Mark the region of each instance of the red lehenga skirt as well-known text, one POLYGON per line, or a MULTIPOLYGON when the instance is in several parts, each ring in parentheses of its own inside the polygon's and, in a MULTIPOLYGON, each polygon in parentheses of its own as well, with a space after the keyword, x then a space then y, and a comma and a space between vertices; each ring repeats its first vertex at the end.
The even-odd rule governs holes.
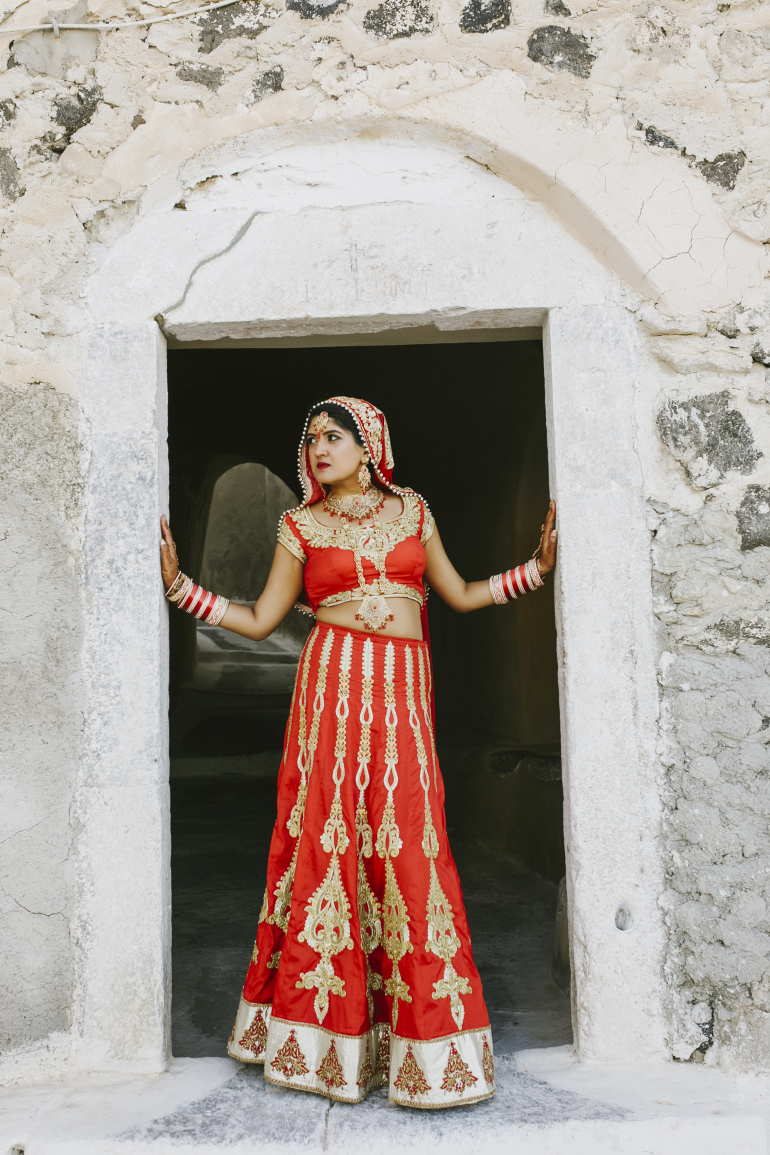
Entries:
POLYGON ((278 782, 278 815, 269 854, 268 881, 253 954, 227 1052, 243 1062, 263 1063, 268 1081, 349 1102, 363 1101, 369 1091, 387 1083, 391 1101, 424 1109, 475 1102, 494 1094, 492 1039, 480 979, 474 963, 459 879, 446 835, 443 785, 438 766, 431 723, 429 650, 425 642, 377 636, 317 623, 301 656, 278 782))

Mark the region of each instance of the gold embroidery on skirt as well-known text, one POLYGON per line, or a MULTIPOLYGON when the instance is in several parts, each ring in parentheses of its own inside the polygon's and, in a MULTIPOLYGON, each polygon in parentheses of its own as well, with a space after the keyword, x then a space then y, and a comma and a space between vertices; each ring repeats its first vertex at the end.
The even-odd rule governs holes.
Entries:
MULTIPOLYGON (((356 813, 356 830, 358 863, 357 898, 362 947, 366 960, 366 991, 370 1027, 374 1022, 374 1003, 372 991, 382 989, 382 976, 371 969, 369 956, 382 941, 382 929, 380 905, 369 884, 363 860, 373 855, 373 832, 369 821, 365 798, 365 791, 370 781, 368 765, 371 757, 370 730, 373 719, 372 707, 373 693, 373 643, 368 637, 364 642, 362 660, 362 706, 360 714, 361 731, 358 754, 358 767, 356 778, 359 795, 356 813)), ((371 1063, 368 1077, 372 1078, 371 1063)))
POLYGON ((334 1039, 332 1039, 327 1052, 316 1073, 329 1090, 342 1087, 347 1085, 337 1053, 334 1039))
POLYGON ((274 891, 276 902, 268 922, 286 932, 291 911, 292 894, 307 792, 307 781, 313 763, 309 744, 314 743, 312 749, 314 754, 321 714, 324 707, 324 693, 330 652, 333 642, 332 630, 327 635, 321 653, 314 706, 314 715, 310 739, 305 747, 307 686, 311 654, 318 634, 317 628, 309 640, 303 673, 300 700, 300 716, 297 763, 300 770, 301 777, 297 800, 287 825, 290 833, 297 841, 290 864, 274 891))
POLYGON ((417 1063, 412 1050, 411 1044, 409 1044, 405 1058, 394 1081, 394 1087, 401 1091, 406 1091, 412 1100, 418 1094, 424 1094, 432 1089, 428 1083, 424 1073, 417 1063))
POLYGON ((356 775, 356 784, 359 790, 359 796, 356 814, 356 828, 359 841, 359 856, 372 857, 373 832, 369 822, 365 799, 365 793, 370 781, 368 766, 371 756, 370 730, 373 719, 372 705, 373 695, 373 644, 370 638, 364 640, 362 659, 362 688, 361 695, 362 705, 359 718, 361 726, 361 730, 358 754, 358 769, 356 775))
MULTIPOLYGON (((437 955, 444 963, 444 973, 441 979, 434 983, 433 999, 449 998, 451 1014, 459 1030, 462 1029, 465 1011, 460 995, 473 993, 468 978, 459 976, 451 960, 461 944, 453 925, 454 917, 450 904, 440 885, 433 857, 430 858, 430 883, 427 906, 428 938, 425 949, 437 955)), ((431 822, 432 837, 436 837, 431 822)))
POLYGON ((453 1040, 450 1044, 450 1053, 448 1061, 443 1073, 442 1090, 462 1095, 467 1088, 477 1082, 478 1078, 472 1074, 469 1066, 462 1059, 453 1040))
POLYGON ((399 964, 407 952, 413 951, 408 928, 409 918, 405 901, 398 886, 392 862, 403 845, 395 816, 393 792, 398 783, 396 766, 398 759, 396 736, 397 718, 395 694, 393 682, 395 669, 395 650, 391 641, 386 646, 385 667, 386 739, 384 784, 388 794, 376 840, 377 854, 385 860, 385 883, 382 912, 383 918, 383 946, 392 966, 391 976, 384 985, 385 992, 393 998, 392 1019, 393 1029, 397 1027, 399 1001, 412 1002, 408 984, 400 977, 399 964))
POLYGON ((285 933, 287 929, 291 908, 292 893, 297 859, 299 850, 299 840, 295 846, 289 866, 280 879, 274 891, 275 902, 273 911, 267 919, 268 923, 277 926, 285 933))
MULTIPOLYGON (((307 919, 298 939, 305 942, 321 956, 314 970, 302 973, 295 986, 309 990, 317 988, 314 1004, 317 1020, 322 1023, 328 1011, 330 993, 345 997, 344 981, 334 971, 331 958, 344 949, 353 949, 353 943, 350 933, 351 907, 342 883, 339 858, 350 844, 342 808, 340 789, 345 776, 346 738, 346 722, 349 712, 348 702, 353 643, 352 633, 345 636, 341 650, 335 752, 336 760, 332 775, 335 785, 335 792, 329 815, 320 838, 323 850, 332 856, 325 878, 306 906, 307 919)), ((313 723, 317 738, 316 720, 323 708, 325 677, 320 692, 320 705, 313 723)), ((326 642, 322 654, 322 663, 327 650, 326 642)), ((333 638, 330 630, 326 640, 333 638)))
POLYGON ((358 1080, 356 1085, 361 1088, 365 1089, 374 1077, 374 1071, 372 1065, 369 1044, 367 1040, 365 1053, 358 1080))
POLYGON ((317 627, 308 641, 300 681, 297 766, 301 774, 297 800, 293 807, 287 825, 290 835, 294 838, 298 838, 301 830, 307 794, 307 778, 306 773, 307 751, 307 692, 311 655, 318 633, 317 627))
MULTIPOLYGON (((426 950, 436 954, 444 963, 444 975, 434 986, 433 999, 449 998, 451 1014, 458 1028, 462 1029, 465 1011, 460 995, 472 993, 468 980, 457 973, 451 960, 461 944, 454 927, 452 908, 439 882, 435 861, 439 851, 439 844, 430 809, 428 763, 416 708, 414 693, 414 669, 411 649, 407 646, 405 650, 406 672, 406 691, 409 718, 414 734, 420 771, 420 781, 424 791, 425 818, 422 847, 430 865, 430 878, 427 905, 427 918, 428 928, 426 950)), ((421 660, 421 652, 418 646, 418 654, 421 660)))
POLYGON ((308 740, 306 769, 308 781, 312 773, 315 753, 318 741, 320 721, 325 705, 324 695, 326 687, 326 681, 329 662, 334 639, 334 632, 329 630, 325 639, 321 653, 313 709, 313 719, 308 740))
POLYGON ((384 1023, 379 1043, 376 1057, 375 1076, 382 1076, 386 1082, 389 1080, 390 1062, 390 1029, 388 1025, 384 1023))
POLYGON ((271 1063, 272 1068, 280 1072, 285 1078, 289 1079, 309 1073, 305 1057, 301 1050, 294 1030, 292 1029, 287 1040, 278 1051, 275 1058, 271 1063))
POLYGON ((483 1035, 483 1044, 482 1067, 486 1082, 490 1085, 494 1085, 494 1063, 493 1054, 485 1035, 483 1035))
POLYGON ((428 697, 430 686, 430 660, 424 657, 422 648, 417 647, 419 674, 420 695, 422 710, 430 740, 433 769, 434 787, 437 793, 437 757, 428 697), (426 691, 426 664, 427 670, 428 686, 426 691))
POLYGON ((277 969, 279 965, 282 951, 281 949, 277 950, 278 951, 273 952, 270 959, 267 963, 267 969, 277 969))
POLYGON ((243 1049, 249 1051, 258 1057, 264 1053, 268 1035, 268 1027, 261 1009, 257 1008, 252 1022, 243 1035, 238 1044, 243 1049))

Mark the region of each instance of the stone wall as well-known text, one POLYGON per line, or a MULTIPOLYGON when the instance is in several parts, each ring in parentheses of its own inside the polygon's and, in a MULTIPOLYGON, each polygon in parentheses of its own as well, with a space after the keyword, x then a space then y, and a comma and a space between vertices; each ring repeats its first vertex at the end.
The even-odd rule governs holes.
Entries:
POLYGON ((70 927, 74 904, 72 834, 70 816, 77 779, 84 701, 81 666, 83 639, 82 539, 83 535, 83 476, 87 463, 87 429, 73 400, 50 385, 0 386, 0 483, 1 489, 0 551, 5 582, 3 625, 3 676, 2 802, 0 812, 0 1050, 20 1041, 61 1040, 71 1024, 73 966, 70 927))
MULTIPOLYGON (((78 654, 85 615, 81 502, 90 446, 84 364, 97 319, 113 310, 144 323, 155 316, 180 338, 194 309, 216 311, 222 294, 191 292, 195 272, 239 244, 267 209, 206 218, 195 208, 242 189, 240 141, 261 131, 261 156, 299 140, 399 138, 418 149, 427 125, 455 148, 457 159, 520 187, 521 236, 560 218, 563 264, 542 257, 554 291, 538 308, 618 301, 636 318, 639 365, 635 399, 638 443, 649 510, 661 662, 660 785, 667 816, 670 1048, 675 1057, 770 1067, 768 779, 770 611, 765 587, 770 545, 770 307, 764 246, 770 239, 770 29, 763 1, 581 4, 556 0, 387 0, 369 8, 369 0, 241 0, 228 8, 150 27, 8 36, 0 82, 0 304, 4 387, 13 449, 2 467, 13 497, 5 506, 11 675, 8 696, 10 757, 2 916, 11 920, 7 1040, 21 1045, 67 1027, 70 974, 69 813, 84 713, 78 654), (157 222, 157 251, 99 282, 127 233, 157 222), (185 265, 162 246, 185 230, 185 265), (573 264, 573 243, 590 255, 591 274, 573 264), (41 968, 33 984, 26 984, 29 965, 41 968)), ((359 297, 359 269, 374 269, 372 296, 410 312, 429 279, 424 265, 391 271, 349 237, 345 257, 359 297)), ((437 317, 483 311, 469 287, 484 282, 480 240, 458 265, 437 317)), ((80 0, 59 21, 150 19, 188 5, 80 0)), ((3 29, 47 19, 47 0, 8 5, 3 29)), ((308 281, 298 278, 285 293, 293 315, 309 315, 308 281)), ((524 296, 538 248, 506 282, 524 296)), ((494 228, 467 206, 461 227, 495 238, 494 228)), ((320 204, 330 180, 324 170, 313 187, 320 204)), ((274 158, 249 177, 255 190, 274 158)), ((447 266, 455 254, 450 243, 436 261, 447 266)), ((329 313, 340 304, 328 279, 329 313)), ((392 204, 409 209, 393 182, 392 204)), ((287 315, 274 293, 275 318, 287 315)))
MULTIPOLYGON (((662 688, 661 757, 665 767, 666 839, 669 852, 667 910, 672 942, 668 970, 675 998, 673 1055, 699 1060, 722 1048, 746 1068, 765 1065, 769 1038, 770 925, 766 907, 770 866, 766 843, 770 813, 770 548, 770 492, 754 478, 767 481, 768 420, 764 398, 764 368, 747 371, 748 387, 732 379, 732 390, 703 375, 694 395, 664 399, 658 409, 657 424, 662 439, 681 464, 689 492, 677 503, 652 499, 650 509, 655 571, 655 605, 664 636, 660 678, 662 688)), ((748 362, 751 337, 743 337, 743 357, 748 362)))

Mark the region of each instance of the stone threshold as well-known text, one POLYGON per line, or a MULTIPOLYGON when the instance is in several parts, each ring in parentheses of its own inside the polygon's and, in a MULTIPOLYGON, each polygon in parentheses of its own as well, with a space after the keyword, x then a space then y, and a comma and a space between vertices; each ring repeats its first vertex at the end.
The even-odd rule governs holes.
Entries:
POLYGON ((575 1063, 568 1047, 526 1051, 498 1060, 496 1097, 482 1104, 443 1111, 410 1111, 388 1103, 385 1090, 374 1094, 362 1105, 349 1106, 267 1084, 259 1067, 242 1067, 228 1058, 175 1059, 166 1073, 153 1076, 100 1075, 0 1091, 0 1153, 18 1155, 265 1155, 354 1155, 399 1155, 406 1151, 444 1155, 708 1155, 768 1155, 766 1119, 770 1111, 770 1081, 752 1076, 732 1076, 704 1065, 575 1063))

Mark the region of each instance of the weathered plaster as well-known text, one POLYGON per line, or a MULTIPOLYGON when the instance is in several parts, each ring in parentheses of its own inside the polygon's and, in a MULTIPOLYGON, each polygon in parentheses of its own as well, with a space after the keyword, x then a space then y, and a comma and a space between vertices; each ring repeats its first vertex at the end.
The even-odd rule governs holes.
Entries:
MULTIPOLYGON (((8 607, 13 668, 8 732, 13 751, 3 884, 12 899, 11 969, 46 964, 39 994, 12 987, 8 1041, 31 1049, 9 1061, 11 1078, 60 1068, 70 1054, 80 1066, 160 1069, 167 1058, 167 826, 164 768, 164 614, 155 566, 156 516, 165 505, 163 389, 156 322, 180 339, 369 331, 432 324, 441 329, 546 324, 551 353, 551 471, 562 509, 562 701, 566 716, 567 829, 577 1032, 583 1055, 662 1054, 762 1069, 770 1066, 767 808, 767 511, 770 488, 770 306, 764 245, 770 240, 767 19, 762 3, 618 6, 496 2, 276 4, 240 2, 234 8, 143 29, 17 36, 0 77, 0 188, 4 248, 0 262, 0 385, 8 390, 34 471, 21 454, 4 547, 13 549, 8 607), (52 729, 44 752, 29 739, 29 717, 52 729), (619 903, 632 909, 633 928, 620 932, 612 922, 619 903), (652 677, 658 657, 661 718, 652 677)), ((96 0, 69 10, 79 20, 174 9, 96 0)), ((5 23, 32 24, 48 13, 47 0, 26 0, 5 23)))
POLYGON ((70 932, 73 897, 73 845, 69 819, 76 780, 83 713, 85 702, 81 660, 83 641, 83 477, 88 464, 88 432, 72 399, 48 386, 23 387, 0 386, 2 514, 0 552, 7 583, 3 620, 3 664, 2 695, 4 707, 0 815, 0 1036, 3 1050, 17 1042, 61 1038, 70 1029, 74 962, 70 932))

